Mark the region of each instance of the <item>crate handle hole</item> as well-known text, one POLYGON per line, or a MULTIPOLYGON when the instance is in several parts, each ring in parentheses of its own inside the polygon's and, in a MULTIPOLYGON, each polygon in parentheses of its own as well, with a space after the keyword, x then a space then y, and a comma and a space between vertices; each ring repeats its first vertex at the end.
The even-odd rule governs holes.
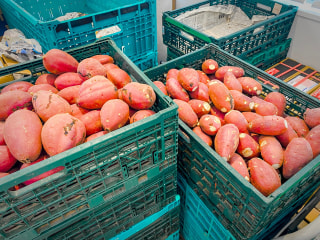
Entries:
POLYGON ((272 10, 270 6, 267 6, 263 4, 259 3, 257 3, 256 7, 257 5, 257 9, 258 8, 271 12, 271 10, 272 10))

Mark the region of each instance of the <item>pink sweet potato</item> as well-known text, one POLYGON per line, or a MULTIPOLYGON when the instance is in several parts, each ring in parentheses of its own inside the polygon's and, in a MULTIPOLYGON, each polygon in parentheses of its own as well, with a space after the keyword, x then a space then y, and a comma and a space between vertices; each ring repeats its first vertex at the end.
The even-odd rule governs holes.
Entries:
POLYGON ((281 93, 277 92, 271 92, 269 93, 268 93, 264 100, 268 102, 272 103, 277 107, 278 111, 277 115, 279 116, 283 116, 284 115, 284 111, 286 106, 286 100, 285 96, 281 93))
POLYGON ((298 138, 298 135, 297 134, 289 123, 288 122, 288 127, 286 131, 283 133, 279 135, 276 135, 276 137, 283 147, 286 148, 290 141, 295 138, 298 138))
POLYGON ((102 106, 100 114, 102 126, 105 131, 110 132, 118 129, 125 125, 128 122, 129 118, 129 105, 125 102, 123 100, 117 99, 112 99, 108 101, 102 106))
POLYGON ((230 94, 231 94, 234 100, 234 109, 243 112, 248 112, 252 111, 254 107, 254 103, 252 99, 249 97, 236 90, 230 90, 230 94))
POLYGON ((57 93, 59 92, 58 89, 57 89, 53 86, 47 83, 43 83, 45 84, 38 84, 33 86, 28 89, 28 93, 30 93, 32 95, 37 92, 41 90, 50 91, 53 93, 57 93))
POLYGON ((297 133, 298 137, 306 137, 309 132, 309 128, 308 127, 304 120, 298 117, 290 116, 286 116, 285 119, 292 127, 295 131, 297 133))
POLYGON ((191 99, 190 98, 187 91, 184 89, 178 81, 177 79, 173 78, 169 78, 166 83, 166 87, 168 94, 171 98, 176 99, 182 100, 187 102, 191 99))
POLYGON ((212 104, 210 104, 211 108, 210 110, 210 114, 215 116, 218 117, 221 123, 221 125, 224 125, 225 123, 224 116, 225 118, 225 113, 224 113, 219 110, 212 104))
POLYGON ((10 91, 3 93, 0 94, 0 120, 4 120, 11 114, 17 110, 22 109, 26 109, 30 110, 33 108, 32 103, 32 96, 28 93, 23 91, 17 90, 13 91, 10 91))
POLYGON ((77 72, 77 68, 79 63, 73 56, 66 52, 62 50, 58 49, 50 49, 43 57, 43 64, 47 71, 53 74, 59 75, 60 74, 67 72, 77 72))
POLYGON ((28 92, 28 89, 33 86, 35 85, 29 82, 23 81, 16 81, 18 82, 14 82, 9 84, 3 88, 2 87, 1 93, 4 93, 10 91, 14 91, 19 90, 21 91, 28 92))
POLYGON ((100 131, 91 135, 86 138, 85 142, 88 142, 94 139, 104 135, 108 133, 107 131, 100 131))
POLYGON ((50 73, 43 73, 45 74, 41 74, 36 80, 35 85, 42 84, 49 84, 53 86, 54 86, 54 83, 57 77, 57 75, 50 73))
POLYGON ((165 94, 163 95, 168 95, 168 93, 166 87, 164 83, 160 81, 153 81, 153 82, 160 90, 161 91, 165 94))
POLYGON ((69 104, 74 104, 78 102, 79 92, 81 85, 77 85, 73 86, 67 87, 63 89, 57 93, 60 97, 64 98, 69 104))
POLYGON ((192 108, 199 118, 204 115, 209 113, 211 108, 209 103, 208 102, 196 99, 191 99, 188 103, 192 108))
POLYGON ((261 154, 262 158, 274 168, 277 169, 281 167, 283 163, 284 156, 284 152, 282 147, 279 141, 273 136, 260 136, 259 138, 259 142, 261 154))
POLYGON ((14 156, 13 156, 9 150, 9 148, 5 145, 0 145, 0 172, 7 172, 14 166, 17 161, 14 156))
POLYGON ((201 82, 199 83, 199 87, 195 90, 193 92, 189 92, 189 96, 193 99, 197 99, 202 100, 208 102, 210 101, 208 88, 207 85, 201 82))
POLYGON ((102 64, 114 63, 114 61, 113 57, 109 56, 111 55, 104 54, 106 55, 102 54, 97 54, 99 55, 95 55, 90 58, 93 58, 97 60, 102 64))
POLYGON ((83 122, 86 128, 86 135, 87 137, 97 132, 102 131, 102 126, 100 116, 100 111, 98 110, 93 110, 86 113, 79 117, 79 120, 83 122))
POLYGON ((239 154, 235 153, 234 153, 230 159, 229 162, 230 165, 239 173, 249 182, 250 182, 250 177, 249 172, 247 167, 247 163, 244 160, 239 154))
POLYGON ((199 81, 205 84, 207 84, 210 80, 210 79, 207 74, 200 70, 196 70, 199 76, 199 81))
POLYGON ((171 79, 169 78, 173 78, 177 80, 179 71, 178 69, 171 69, 167 72, 166 76, 166 80, 171 79))
POLYGON ((219 67, 219 69, 215 72, 215 76, 217 79, 222 81, 226 72, 232 72, 236 78, 242 77, 244 74, 244 70, 242 68, 233 66, 221 66, 223 67, 219 67))
POLYGON ((304 120, 309 127, 312 128, 320 124, 320 106, 319 108, 315 108, 311 109, 307 108, 303 115, 304 119, 304 120))
POLYGON ((255 119, 262 117, 262 116, 254 112, 242 112, 242 114, 246 119, 248 123, 248 124, 255 119))
POLYGON ((236 90, 240 92, 242 92, 242 86, 235 76, 232 72, 226 72, 224 76, 224 80, 223 81, 226 87, 230 90, 236 90))
POLYGON ((50 91, 48 91, 41 90, 33 94, 32 101, 32 103, 35 111, 44 122, 45 122, 51 117, 59 113, 71 113, 71 107, 69 103, 64 99, 58 95, 53 93, 50 91))
POLYGON ((201 117, 199 120, 199 126, 200 126, 202 131, 207 134, 207 135, 212 136, 216 135, 217 132, 221 126, 221 122, 220 122, 219 118, 213 115, 207 114, 206 114, 202 116, 201 117))
POLYGON ((199 85, 199 76, 196 70, 195 70, 191 68, 182 68, 178 73, 177 79, 178 81, 184 89, 191 92, 197 89, 199 85))
POLYGON ((78 74, 85 80, 89 79, 95 76, 106 76, 107 72, 104 66, 97 60, 93 58, 86 58, 79 62, 77 69, 78 74))
POLYGON ((230 92, 226 86, 221 82, 217 80, 213 80, 208 83, 209 85, 209 95, 211 100, 217 109, 219 109, 221 112, 226 113, 233 109, 234 109, 234 101, 232 96, 230 92))
POLYGON ((193 128, 193 132, 199 137, 207 144, 211 147, 212 147, 213 142, 212 137, 208 135, 202 131, 200 126, 197 126, 193 128))
POLYGON ((79 119, 80 117, 81 116, 86 113, 90 111, 90 110, 80 107, 76 104, 72 104, 71 107, 71 112, 70 114, 75 117, 79 119))
POLYGON ((251 132, 264 135, 279 135, 283 133, 287 130, 288 126, 288 124, 286 120, 279 116, 274 115, 270 116, 264 116, 255 119, 250 122, 249 123, 248 127, 250 132, 251 132))
POLYGON ((5 145, 4 134, 3 136, 4 131, 4 127, 5 121, 0 121, 0 145, 5 145))
POLYGON ((46 121, 42 129, 41 135, 41 139, 43 144, 43 147, 49 156, 53 156, 60 153, 77 146, 81 144, 85 141, 86 135, 86 129, 84 124, 78 119, 74 117, 68 113, 60 113, 53 116, 46 121))
POLYGON ((259 82, 254 79, 250 77, 239 77, 241 78, 237 78, 240 83, 242 86, 243 93, 245 93, 251 95, 260 95, 262 91, 262 86, 259 82))
POLYGON ((79 92, 77 103, 79 106, 84 108, 91 109, 101 109, 104 103, 111 99, 115 99, 118 98, 118 94, 117 89, 112 82, 103 76, 94 76, 82 83, 80 87, 79 92))
POLYGON ((237 152, 244 158, 249 159, 255 157, 256 157, 260 154, 260 150, 259 145, 251 135, 244 133, 240 133, 239 136, 239 143, 237 148, 237 152))
POLYGON ((172 100, 178 105, 178 114, 179 118, 191 128, 195 127, 198 123, 198 119, 197 115, 192 108, 187 102, 177 99, 172 100))
POLYGON ((312 149, 313 153, 313 158, 316 158, 320 153, 320 125, 315 126, 317 127, 312 128, 309 132, 306 137, 306 139, 309 143, 312 149))
POLYGON ((255 101, 254 110, 256 113, 262 116, 278 115, 278 109, 273 103, 267 102, 263 100, 260 102, 258 102, 254 100, 255 101))
POLYGON ((217 71, 219 67, 217 62, 215 60, 211 59, 207 59, 204 61, 203 62, 201 66, 202 71, 207 74, 213 74, 217 71))
POLYGON ((276 170, 270 165, 266 162, 263 160, 259 158, 253 158, 248 161, 248 165, 251 178, 251 184, 259 191, 265 196, 268 196, 281 186, 281 181, 279 176, 276 170))
POLYGON ((288 145, 284 153, 284 159, 282 172, 284 179, 288 179, 294 175, 306 165, 313 159, 313 152, 311 147, 308 141, 304 138, 295 138, 291 140, 291 141, 288 145))
POLYGON ((30 162, 34 161, 38 158, 40 154, 42 149, 41 138, 42 125, 41 121, 36 113, 29 110, 21 109, 23 110, 18 110, 13 113, 6 119, 4 127, 4 138, 8 148, 11 153, 15 158, 21 162, 30 162))
POLYGON ((152 107, 156 99, 156 95, 154 91, 150 85, 144 84, 136 82, 131 82, 127 84, 126 84, 121 90, 122 99, 132 108, 138 110, 148 109, 152 107))
POLYGON ((236 152, 239 142, 239 131, 237 127, 233 124, 224 124, 218 131, 215 137, 214 142, 214 146, 216 151, 221 157, 227 161, 229 161, 232 155, 236 152))
POLYGON ((128 73, 122 69, 118 68, 112 68, 114 69, 110 69, 107 73, 107 77, 118 89, 122 88, 127 84, 131 82, 132 82, 132 80, 128 73))
POLYGON ((155 114, 156 113, 152 110, 148 110, 148 109, 146 110, 139 110, 134 113, 130 118, 130 123, 133 123, 148 117, 155 114))
POLYGON ((81 85, 84 80, 78 73, 70 72, 66 72, 68 73, 63 73, 59 75, 56 79, 54 83, 55 87, 59 90, 61 90, 65 88, 77 85, 81 85))
POLYGON ((240 133, 249 133, 248 128, 248 123, 246 119, 242 113, 240 111, 236 110, 231 110, 225 115, 224 119, 226 123, 232 123, 238 127, 240 133))

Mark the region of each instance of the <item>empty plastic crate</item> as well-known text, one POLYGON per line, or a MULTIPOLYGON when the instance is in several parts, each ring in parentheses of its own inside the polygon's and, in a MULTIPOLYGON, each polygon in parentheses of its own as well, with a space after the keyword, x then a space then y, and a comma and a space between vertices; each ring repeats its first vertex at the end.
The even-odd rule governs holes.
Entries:
MULTIPOLYGON (((156 94, 156 100, 152 109, 157 113, 152 116, 109 133, 105 135, 56 155, 5 177, 1 178, 0 191, 0 239, 22 238, 29 239, 36 237, 46 230, 54 226, 57 222, 66 220, 74 214, 78 215, 125 194, 134 189, 144 182, 157 176, 172 166, 176 168, 177 158, 178 124, 177 107, 170 98, 163 95, 143 73, 125 56, 111 39, 107 38, 97 42, 68 51, 73 56, 79 60, 98 54, 107 54, 112 56, 117 64, 131 76, 132 80, 153 86, 156 94), (35 176, 59 166, 63 166, 64 170, 23 188, 15 189, 15 186, 35 176)), ((46 72, 41 59, 31 61, 0 69, 0 76, 28 69, 32 75, 18 81, 34 82, 40 74, 46 72)), ((4 83, 0 87, 1 89, 10 83, 4 83)))
MULTIPOLYGON (((230 233, 237 239, 261 239, 276 224, 302 204, 320 184, 320 155, 314 159, 269 196, 265 197, 236 171, 210 147, 203 142, 186 124, 179 120, 178 163, 179 170, 188 182, 197 184, 199 190, 198 195, 210 210, 230 233)), ((262 97, 273 91, 278 91, 284 94, 287 100, 286 114, 301 117, 306 109, 320 107, 319 101, 272 76, 223 50, 213 44, 209 44, 200 49, 145 71, 146 75, 152 80, 157 80, 165 82, 166 73, 173 68, 179 69, 186 67, 201 69, 201 65, 204 60, 211 58, 216 60, 220 66, 230 65, 242 67, 245 71, 245 75, 260 81, 263 87, 262 97)))

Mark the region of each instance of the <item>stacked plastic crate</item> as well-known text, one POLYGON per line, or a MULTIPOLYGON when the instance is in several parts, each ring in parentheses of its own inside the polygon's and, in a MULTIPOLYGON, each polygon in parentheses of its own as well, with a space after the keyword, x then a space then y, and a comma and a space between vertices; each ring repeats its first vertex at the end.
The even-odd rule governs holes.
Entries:
MULTIPOLYGON (((156 114, 87 142, 28 167, 1 178, 0 191, 0 239, 89 239, 110 238, 121 239, 126 238, 139 240, 141 235, 146 236, 150 239, 177 239, 179 228, 179 208, 180 200, 177 194, 177 157, 178 125, 177 106, 159 90, 153 84, 116 45, 111 39, 107 38, 97 42, 67 51, 79 61, 97 54, 107 54, 113 57, 116 64, 128 73, 133 81, 152 85, 156 94, 156 100, 152 108, 156 114), (33 177, 60 166, 65 169, 48 177, 27 186, 19 184, 33 177)), ((31 72, 31 76, 18 80, 34 83, 39 74, 46 72, 41 59, 7 67, 0 70, 0 76, 14 73, 27 69, 31 72)), ((12 82, 0 85, 1 89, 12 82)))
POLYGON ((86 0, 73 0, 69 1, 61 0, 52 1, 46 0, 2 0, 0 4, 2 10, 10 28, 16 28, 20 30, 25 34, 27 38, 35 38, 41 45, 44 53, 53 48, 65 50, 85 45, 93 42, 100 38, 111 37, 115 41, 117 45, 127 56, 143 70, 152 67, 157 64, 157 47, 156 24, 156 1, 152 0, 130 1, 126 0, 122 1, 86 0))
MULTIPOLYGON (((290 218, 314 191, 319 185, 320 156, 316 157, 296 174, 284 183, 275 191, 267 197, 262 194, 246 180, 221 157, 217 153, 213 148, 206 144, 183 122, 179 119, 178 162, 178 171, 209 210, 224 227, 237 239, 271 239, 270 235, 282 224, 282 220, 290 218)), ((152 81, 156 80, 165 82, 167 72, 171 69, 181 69, 187 67, 200 70, 204 59, 215 59, 220 66, 238 66, 245 70, 246 76, 251 77, 260 82, 263 88, 261 98, 271 92, 278 91, 286 96, 287 103, 286 114, 293 116, 301 116, 307 108, 320 108, 320 102, 316 99, 257 68, 221 49, 213 44, 208 44, 202 48, 148 70, 144 72, 152 81)), ((207 222, 200 220, 193 222, 193 228, 205 229, 203 227, 207 222)), ((201 239, 215 239, 206 235, 201 239)), ((186 232, 183 228, 182 233, 186 232)))
POLYGON ((289 49, 290 43, 288 36, 297 11, 297 7, 276 2, 272 0, 248 0, 244 1, 232 0, 209 0, 203 2, 179 9, 163 13, 163 29, 164 27, 163 40, 164 44, 167 45, 167 55, 169 60, 188 53, 200 48, 206 44, 211 43, 215 44, 227 52, 261 68, 265 69, 285 58, 289 49), (237 18, 239 11, 235 10, 230 14, 223 14, 215 14, 211 12, 210 7, 215 7, 220 5, 226 6, 231 5, 236 7, 244 13, 251 24, 243 28, 237 28, 243 23, 237 18), (211 35, 211 28, 216 27, 223 23, 222 19, 226 19, 224 30, 236 29, 225 35, 211 35), (233 15, 238 22, 234 26, 229 24, 230 19, 233 15), (253 19, 259 19, 261 16, 263 20, 256 21, 253 19), (185 15, 187 19, 183 19, 185 15), (196 13, 192 14, 195 10, 196 13))

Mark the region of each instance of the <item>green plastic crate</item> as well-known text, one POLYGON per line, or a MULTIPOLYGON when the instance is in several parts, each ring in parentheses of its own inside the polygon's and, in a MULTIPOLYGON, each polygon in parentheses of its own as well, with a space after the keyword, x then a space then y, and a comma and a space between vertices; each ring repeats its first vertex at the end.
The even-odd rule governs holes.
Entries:
POLYGON ((178 50, 184 54, 191 52, 209 43, 213 43, 228 52, 243 59, 253 56, 257 53, 267 49, 273 46, 281 43, 287 38, 294 20, 297 11, 297 7, 281 3, 271 0, 210 0, 199 3, 183 8, 163 13, 162 21, 164 30, 163 35, 163 43, 170 47, 178 50), (215 38, 205 34, 176 20, 175 17, 192 10, 197 9, 205 5, 226 5, 231 4, 241 8, 242 11, 250 18, 256 14, 273 17, 224 37, 219 38, 215 38))
MULTIPOLYGON (((156 99, 153 109, 157 114, 129 125, 42 161, 36 164, 0 179, 0 239, 22 238, 29 239, 42 233, 35 230, 40 226, 45 225, 49 228, 53 226, 56 219, 67 219, 72 216, 67 213, 73 212, 77 214, 94 208, 119 195, 138 187, 143 182, 156 176, 171 166, 176 166, 177 160, 178 120, 177 105, 160 91, 156 87, 120 50, 112 40, 108 38, 95 43, 68 51, 69 53, 79 60, 98 54, 108 54, 114 57, 115 63, 128 73, 134 81, 152 85, 156 94, 156 99), (14 186, 42 173, 59 166, 65 166, 64 170, 47 178, 15 191, 14 186)), ((0 70, 0 76, 27 69, 33 74, 21 80, 33 82, 37 79, 39 73, 45 72, 41 58, 27 63, 17 64, 0 70)), ((10 83, 0 84, 0 89, 9 84, 10 83)))
MULTIPOLYGON (((237 239, 259 239, 259 234, 263 235, 271 224, 279 221, 299 205, 301 201, 311 194, 320 183, 320 156, 317 157, 286 182, 268 197, 264 196, 249 183, 224 160, 210 147, 203 142, 186 124, 179 120, 179 144, 178 163, 179 169, 185 171, 185 177, 188 181, 196 183, 203 193, 202 199, 219 220, 231 233, 237 239)), ((146 75, 152 80, 159 80, 165 82, 165 76, 169 69, 174 68, 192 67, 200 70, 202 62, 206 59, 212 58, 216 60, 220 66, 229 65, 242 67, 245 71, 246 76, 253 77, 262 83, 263 87, 263 96, 272 91, 278 91, 282 93, 286 96, 287 101, 286 114, 301 117, 306 108, 313 108, 320 107, 320 101, 315 99, 257 68, 234 56, 222 50, 213 44, 209 44, 200 49, 146 71, 146 75)))
MULTIPOLYGON (((155 178, 150 180, 141 185, 141 188, 127 194, 123 197, 115 200, 110 203, 105 203, 97 208, 78 215, 52 229, 44 233, 39 237, 42 239, 54 240, 65 239, 81 239, 85 240, 92 239, 136 239, 135 234, 139 235, 143 229, 138 232, 132 231, 128 235, 124 234, 127 231, 134 230, 136 225, 142 222, 148 221, 154 217, 158 218, 157 213, 163 210, 174 210, 168 212, 169 216, 165 214, 157 220, 166 222, 169 221, 174 225, 163 224, 169 227, 166 233, 175 233, 179 226, 179 208, 180 198, 176 191, 177 177, 177 168, 172 167, 155 178)), ((151 223, 151 229, 155 227, 154 223, 151 223)))
POLYGON ((20 30, 25 34, 27 38, 35 38, 42 47, 44 53, 53 48, 65 50, 86 45, 94 42, 102 36, 112 37, 120 49, 129 57, 141 57, 148 53, 157 51, 156 18, 156 0, 142 0, 136 1, 124 0, 120 1, 112 0, 57 0, 53 1, 49 0, 1 0, 0 7, 2 10, 10 28, 16 28, 20 30), (58 18, 70 12, 77 12, 85 14, 80 17, 62 21, 55 20, 58 18), (98 32, 104 29, 104 35, 98 32))
POLYGON ((153 53, 149 53, 142 57, 138 58, 131 58, 132 61, 138 66, 140 70, 144 71, 150 68, 154 67, 158 65, 158 53, 156 52, 151 52, 153 53))

